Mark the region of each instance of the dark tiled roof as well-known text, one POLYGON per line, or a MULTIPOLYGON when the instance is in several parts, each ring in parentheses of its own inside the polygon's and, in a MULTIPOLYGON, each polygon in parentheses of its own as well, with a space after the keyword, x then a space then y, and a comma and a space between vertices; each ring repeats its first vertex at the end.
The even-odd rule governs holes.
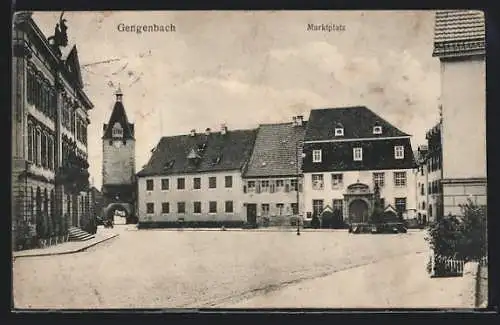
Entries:
POLYGON ((108 139, 112 138, 112 129, 113 125, 117 122, 122 126, 123 130, 123 139, 134 139, 134 124, 128 122, 127 116, 122 101, 116 101, 111 115, 108 124, 104 124, 103 130, 104 132, 103 139, 108 139))
POLYGON ((364 106, 352 106, 354 107, 332 108, 316 109, 312 110, 308 122, 304 141, 332 140, 333 139, 350 139, 390 137, 403 137, 409 135, 401 131, 379 116, 364 106), (335 136, 335 129, 337 125, 341 125, 344 129, 344 136, 335 136), (382 134, 373 134, 373 127, 377 125, 382 126, 382 134))
POLYGON ((153 152, 152 156, 149 161, 137 175, 138 177, 160 175, 170 175, 190 173, 223 171, 236 170, 242 170, 250 157, 255 140, 256 134, 256 130, 228 130, 226 134, 222 134, 219 132, 212 133, 208 136, 204 134, 163 137, 153 152), (200 158, 197 162, 188 159, 188 156, 193 149, 198 152, 200 158), (203 143, 205 146, 203 150, 203 143))
MULTIPOLYGON (((296 154, 302 152, 302 144, 305 131, 305 125, 299 126, 295 126, 291 123, 282 123, 278 124, 263 124, 259 126, 253 151, 244 177, 288 176, 297 174, 297 159, 296 154), (299 150, 295 149, 298 144, 299 150)), ((299 156, 299 171, 300 173, 302 159, 299 156)))
POLYGON ((442 57, 454 57, 474 55, 485 55, 485 20, 483 11, 467 10, 445 10, 436 12, 435 22, 434 45, 433 56, 442 57))

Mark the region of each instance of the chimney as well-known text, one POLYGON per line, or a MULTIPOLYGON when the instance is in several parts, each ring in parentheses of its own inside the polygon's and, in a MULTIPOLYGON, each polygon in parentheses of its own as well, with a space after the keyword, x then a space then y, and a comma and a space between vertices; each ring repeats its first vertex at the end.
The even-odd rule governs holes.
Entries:
POLYGON ((227 132, 227 128, 226 124, 221 124, 221 130, 220 128, 221 135, 225 135, 227 132))
POLYGON ((297 120, 296 122, 297 117, 295 116, 292 117, 293 124, 292 122, 293 126, 296 126, 297 124, 297 120))
POLYGON ((205 133, 205 135, 208 135, 206 136, 210 135, 211 131, 211 129, 210 128, 206 128, 205 133))
POLYGON ((297 116, 295 118, 296 123, 294 124, 297 126, 302 126, 303 124, 303 116, 301 115, 297 116))
POLYGON ((196 130, 194 129, 193 128, 190 132, 190 136, 194 137, 196 134, 196 130))

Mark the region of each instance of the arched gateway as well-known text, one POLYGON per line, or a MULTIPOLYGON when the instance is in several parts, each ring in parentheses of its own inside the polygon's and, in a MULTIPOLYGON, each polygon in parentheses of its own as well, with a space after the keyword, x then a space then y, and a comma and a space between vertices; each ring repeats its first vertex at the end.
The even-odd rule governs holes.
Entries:
POLYGON ((347 209, 348 223, 359 223, 368 222, 373 209, 373 194, 368 185, 357 182, 348 186, 344 195, 344 200, 346 204, 347 209))

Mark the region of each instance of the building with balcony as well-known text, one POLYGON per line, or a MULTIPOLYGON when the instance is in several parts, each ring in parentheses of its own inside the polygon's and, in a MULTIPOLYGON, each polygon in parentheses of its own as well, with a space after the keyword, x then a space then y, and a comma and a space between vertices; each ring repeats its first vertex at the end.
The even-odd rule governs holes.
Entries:
POLYGON ((374 209, 374 195, 375 185, 379 186, 381 203, 387 211, 397 211, 400 218, 413 218, 417 207, 416 196, 415 175, 416 163, 414 158, 409 135, 403 132, 364 106, 317 109, 312 110, 307 125, 304 140, 303 151, 304 197, 306 218, 319 216, 327 206, 341 214, 346 223, 368 222, 374 209))
POLYGON ((303 210, 302 174, 301 170, 302 158, 302 144, 304 136, 306 123, 301 116, 295 116, 292 123, 261 124, 258 129, 254 147, 246 170, 243 176, 244 185, 243 189, 247 222, 253 224, 262 222, 262 217, 267 217, 270 225, 290 224, 291 216, 298 216, 303 210))
POLYGON ((461 215, 460 205, 465 203, 469 197, 477 204, 486 206, 487 186, 486 131, 486 78, 485 49, 485 20, 483 11, 465 10, 446 10, 436 12, 433 56, 439 58, 441 67, 441 89, 442 123, 440 127, 442 150, 442 179, 443 211, 439 213, 438 218, 441 214, 461 215))
POLYGON ((87 128, 90 122, 88 111, 94 107, 85 93, 80 68, 76 44, 68 47, 65 20, 61 18, 57 35, 46 38, 37 26, 29 12, 21 12, 15 14, 12 35, 13 39, 12 92, 12 183, 13 233, 15 238, 17 227, 22 223, 29 223, 36 226, 32 234, 39 238, 51 238, 71 226, 78 227, 84 223, 83 217, 88 215, 90 203, 87 188, 71 189, 58 180, 62 178, 61 171, 67 168, 76 168, 84 184, 86 175, 88 184, 87 161, 88 157, 87 128))
POLYGON ((219 132, 213 132, 207 128, 203 134, 192 130, 189 134, 174 136, 163 137, 153 151, 149 162, 137 173, 138 191, 138 203, 139 227, 176 227, 180 225, 205 227, 222 226, 230 227, 241 226, 246 223, 246 212, 244 208, 243 183, 242 176, 247 166, 253 147, 256 135, 256 130, 229 130, 224 124, 219 132))

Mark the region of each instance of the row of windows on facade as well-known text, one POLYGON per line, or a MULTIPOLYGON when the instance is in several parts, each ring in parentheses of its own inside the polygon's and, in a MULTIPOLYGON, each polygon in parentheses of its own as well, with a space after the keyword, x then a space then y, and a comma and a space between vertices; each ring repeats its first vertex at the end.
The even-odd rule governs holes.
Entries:
MULTIPOLYGON (((37 166, 46 169, 54 171, 55 169, 55 155, 56 145, 55 136, 53 132, 29 120, 27 129, 28 137, 28 160, 37 166)), ((86 153, 80 150, 72 149, 72 147, 67 140, 63 139, 62 148, 63 159, 67 158, 71 150, 76 150, 78 155, 86 159, 86 153)))
MULTIPOLYGON (((197 214, 202 214, 202 201, 194 201, 192 207, 192 213, 197 214)), ((218 213, 217 201, 208 201, 208 213, 218 213)), ((224 213, 234 213, 233 201, 224 201, 224 213)), ((167 214, 171 213, 170 208, 170 202, 161 202, 161 214, 167 214)), ((186 202, 177 202, 177 213, 182 214, 187 213, 186 202)), ((146 214, 155 214, 155 206, 154 202, 147 202, 146 205, 146 214)))
MULTIPOLYGON (((355 147, 357 148, 353 148, 353 161, 362 161, 363 159, 363 148, 359 147, 355 147)), ((394 155, 395 159, 404 159, 404 146, 395 146, 394 149, 394 155)), ((312 161, 315 163, 321 163, 322 161, 322 150, 320 149, 314 149, 313 152, 312 161)))
MULTIPOLYGON (((46 116, 53 121, 55 121, 57 113, 57 99, 55 89, 51 86, 49 81, 41 76, 41 73, 35 71, 33 67, 28 69, 27 84, 27 99, 28 103, 33 105, 46 116)), ((87 123, 77 115, 72 103, 65 95, 62 102, 62 125, 73 134, 76 134, 77 139, 87 145, 87 123)))
MULTIPOLYGON (((53 189, 49 192, 46 188, 42 191, 39 186, 35 191, 32 187, 27 191, 26 204, 26 212, 23 217, 24 220, 33 222, 37 217, 46 216, 53 218, 55 217, 55 193, 53 189)), ((90 205, 90 197, 84 198, 78 196, 73 212, 71 208, 71 195, 66 195, 66 212, 70 217, 72 213, 76 213, 83 215, 89 211, 90 205)))
MULTIPOLYGON (((430 194, 438 194, 442 193, 442 187, 439 180, 435 180, 428 183, 427 189, 427 193, 430 194)), ((423 183, 418 183, 418 187, 420 188, 420 194, 421 196, 425 195, 425 184, 423 183)))
MULTIPOLYGON (((337 136, 344 136, 344 128, 342 125, 338 124, 336 128, 335 127, 334 135, 337 136)), ((374 125, 376 126, 373 126, 372 131, 373 134, 378 135, 382 134, 383 128, 382 130, 382 126, 378 125, 374 125)))
MULTIPOLYGON (((405 171, 400 172, 393 172, 393 181, 395 187, 405 187, 407 183, 407 175, 405 171)), ((311 174, 313 189, 318 190, 324 189, 324 174, 311 174)), ((343 173, 332 173, 331 176, 331 181, 332 189, 339 189, 343 187, 343 173)), ((372 176, 374 185, 378 185, 379 188, 383 188, 385 185, 385 172, 374 172, 372 176)))
MULTIPOLYGON (((396 210, 401 213, 406 211, 407 205, 407 201, 406 197, 399 197, 394 199, 394 205, 396 210)), ((324 200, 320 199, 315 199, 317 200, 312 200, 313 215, 319 215, 323 212, 324 208, 324 200)), ((343 211, 343 199, 333 199, 332 206, 334 211, 343 211)), ((381 197, 381 205, 385 207, 385 199, 381 197)))
POLYGON ((443 169, 442 168, 442 164, 441 157, 440 155, 433 155, 429 157, 427 161, 427 165, 429 172, 430 172, 443 169))
MULTIPOLYGON (((177 189, 182 190, 186 189, 186 179, 183 177, 179 177, 177 180, 177 189)), ((201 189, 202 186, 200 177, 193 177, 192 189, 201 189)), ((163 178, 161 181, 161 190, 170 190, 170 180, 167 178, 163 178)), ((208 188, 212 189, 217 187, 217 177, 208 177, 208 188)), ((225 188, 232 188, 233 182, 232 176, 224 176, 224 182, 225 188)), ((146 182, 146 191, 154 191, 154 179, 147 179, 146 182)))

